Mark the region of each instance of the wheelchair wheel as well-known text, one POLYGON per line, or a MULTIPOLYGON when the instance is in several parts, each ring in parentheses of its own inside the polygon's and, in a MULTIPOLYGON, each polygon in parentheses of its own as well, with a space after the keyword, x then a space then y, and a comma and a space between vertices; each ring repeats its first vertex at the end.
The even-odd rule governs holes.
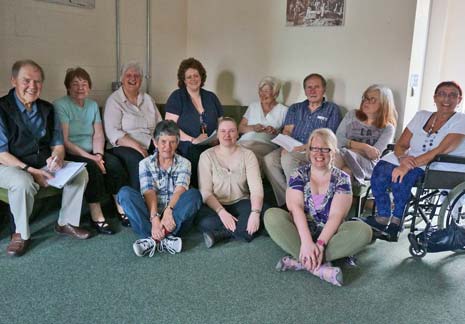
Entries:
POLYGON ((446 228, 450 223, 453 218, 457 224, 465 224, 465 183, 461 183, 450 191, 443 203, 439 212, 438 217, 438 223, 437 221, 438 228, 446 228))
POLYGON ((426 255, 427 251, 426 250, 423 246, 419 246, 417 250, 413 245, 410 245, 409 248, 409 252, 413 258, 417 259, 421 259, 422 258, 426 255))

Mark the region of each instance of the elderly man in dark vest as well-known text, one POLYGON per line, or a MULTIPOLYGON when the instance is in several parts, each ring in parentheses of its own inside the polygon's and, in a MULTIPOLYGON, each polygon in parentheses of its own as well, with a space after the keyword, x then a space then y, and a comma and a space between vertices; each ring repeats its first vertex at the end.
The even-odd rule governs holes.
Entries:
MULTIPOLYGON (((63 159, 65 154, 62 133, 59 122, 54 114, 53 105, 39 98, 44 78, 43 70, 38 64, 30 60, 24 60, 15 62, 12 68, 11 81, 13 87, 6 96, 0 98, 0 187, 8 190, 10 209, 13 215, 16 227, 16 232, 12 234, 11 241, 7 248, 7 254, 13 256, 19 256, 24 253, 30 241, 29 218, 32 212, 35 196, 41 187, 48 187, 47 180, 53 177, 52 172, 60 169, 63 165, 63 159)), ((79 227, 83 195, 88 178, 87 172, 84 170, 63 187, 62 205, 54 231, 81 239, 87 239, 91 234, 86 230, 79 227)))

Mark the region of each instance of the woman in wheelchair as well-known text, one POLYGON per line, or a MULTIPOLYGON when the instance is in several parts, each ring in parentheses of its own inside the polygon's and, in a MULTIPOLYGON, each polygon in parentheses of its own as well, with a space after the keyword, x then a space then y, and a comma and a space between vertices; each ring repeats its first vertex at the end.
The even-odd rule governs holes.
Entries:
MULTIPOLYGON (((411 197, 411 190, 415 183, 423 177, 425 165, 440 154, 447 154, 465 156, 465 115, 455 110, 462 98, 462 89, 456 82, 450 81, 440 82, 434 93, 434 100, 436 107, 436 111, 419 111, 409 123, 397 142, 393 151, 382 158, 375 167, 371 179, 371 186, 377 209, 377 216, 364 219, 364 221, 376 231, 380 232, 386 239, 395 241, 401 228, 405 208, 411 197), (391 214, 391 204, 389 190, 393 193, 394 208, 391 214)), ((460 171, 455 168, 451 170, 451 164, 443 163, 434 163, 431 169, 449 171, 460 171)))
POLYGON ((346 173, 333 166, 334 156, 337 149, 337 141, 333 132, 329 129, 319 128, 310 135, 307 146, 307 154, 310 164, 302 165, 291 175, 286 195, 286 201, 289 212, 275 207, 266 211, 264 220, 266 228, 271 238, 284 250, 292 256, 284 256, 277 264, 276 269, 280 271, 291 270, 305 270, 330 283, 338 286, 342 285, 342 273, 339 267, 332 266, 331 261, 354 255, 371 242, 372 234, 370 227, 361 222, 352 221, 344 222, 352 201, 352 194, 350 178, 346 173))
POLYGON ((361 184, 371 177, 372 172, 382 153, 386 148, 388 144, 393 142, 397 118, 392 91, 387 87, 380 85, 372 85, 364 91, 359 109, 349 111, 345 116, 338 128, 336 134, 338 142, 339 151, 336 157, 335 165, 350 174, 355 181, 361 184))

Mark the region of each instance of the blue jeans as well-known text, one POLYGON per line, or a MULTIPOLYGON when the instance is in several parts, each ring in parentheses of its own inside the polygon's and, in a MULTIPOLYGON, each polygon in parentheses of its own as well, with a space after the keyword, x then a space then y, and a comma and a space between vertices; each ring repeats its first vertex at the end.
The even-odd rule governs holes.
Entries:
MULTIPOLYGON (((132 229, 141 238, 152 237, 151 233, 152 225, 150 221, 149 213, 143 197, 139 191, 129 186, 125 186, 118 191, 117 199, 130 221, 132 229)), ((173 210, 173 216, 176 226, 172 234, 176 236, 180 236, 186 233, 191 228, 195 217, 202 204, 202 198, 200 192, 196 189, 190 189, 182 194, 176 204, 173 210)))
MULTIPOLYGON (((236 229, 232 234, 235 239, 241 239, 250 242, 260 231, 258 231, 252 235, 247 234, 247 227, 248 221, 251 211, 251 201, 248 199, 243 199, 231 205, 223 205, 226 211, 238 219, 236 225, 236 229)), ((204 204, 200 209, 199 213, 198 224, 199 227, 202 232, 206 232, 218 230, 224 230, 225 228, 220 218, 216 212, 204 204)), ((263 229, 263 218, 265 211, 270 207, 264 203, 262 209, 260 216, 260 229, 263 229)))
POLYGON ((371 179, 371 184, 372 192, 374 196, 379 217, 385 217, 389 218, 391 215, 391 203, 388 190, 390 188, 393 194, 394 208, 392 216, 397 218, 402 219, 405 208, 411 197, 411 189, 415 184, 424 174, 424 170, 420 168, 415 168, 407 172, 401 183, 397 182, 392 182, 392 171, 398 166, 385 161, 379 161, 374 168, 371 179))

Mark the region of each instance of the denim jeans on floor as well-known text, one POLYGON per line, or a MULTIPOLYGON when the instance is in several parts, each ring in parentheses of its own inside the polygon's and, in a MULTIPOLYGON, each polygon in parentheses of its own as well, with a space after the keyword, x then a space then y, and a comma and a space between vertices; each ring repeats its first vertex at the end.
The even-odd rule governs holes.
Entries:
POLYGON ((398 166, 385 161, 379 161, 374 168, 371 179, 371 184, 372 192, 375 198, 376 206, 378 212, 378 216, 383 217, 391 217, 391 203, 388 190, 390 188, 393 194, 394 208, 392 216, 401 219, 403 216, 406 205, 411 198, 411 189, 415 184, 424 174, 424 170, 420 168, 415 168, 409 171, 403 178, 402 182, 392 182, 392 171, 398 166))
MULTIPOLYGON (((126 185, 125 187, 121 188, 117 196, 118 202, 125 212, 130 221, 132 229, 141 238, 151 237, 151 229, 152 227, 149 216, 149 212, 144 199, 140 192, 126 185)), ((190 189, 181 195, 173 210, 173 215, 176 227, 172 234, 176 236, 180 236, 186 233, 191 227, 195 217, 202 204, 202 198, 200 192, 196 189, 190 189)))

